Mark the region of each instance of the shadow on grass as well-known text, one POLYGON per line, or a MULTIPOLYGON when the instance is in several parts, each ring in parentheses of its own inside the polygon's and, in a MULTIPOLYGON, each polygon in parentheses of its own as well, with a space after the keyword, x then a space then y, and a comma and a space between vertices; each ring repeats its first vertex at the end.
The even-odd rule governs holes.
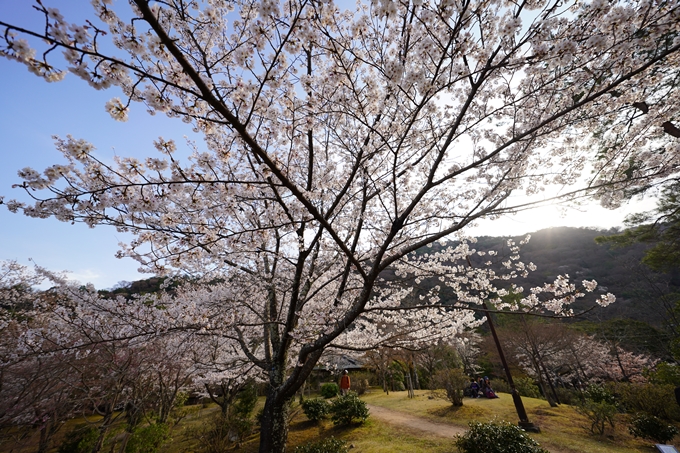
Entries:
POLYGON ((289 431, 305 431, 317 427, 322 427, 322 423, 310 420, 303 420, 301 421, 296 421, 292 422, 289 426, 289 431))
POLYGON ((314 442, 331 437, 341 439, 351 435, 353 431, 366 425, 358 423, 347 425, 335 426, 328 420, 320 422, 316 422, 308 420, 295 420, 289 426, 289 433, 287 445, 287 450, 294 453, 295 447, 314 442))
POLYGON ((469 421, 489 416, 490 411, 487 408, 470 405, 456 406, 450 405, 447 406, 430 409, 426 412, 430 415, 448 420, 448 421, 461 422, 465 424, 469 421))
POLYGON ((428 410, 428 413, 440 417, 448 418, 455 417, 463 411, 464 406, 455 406, 451 405, 449 406, 441 407, 428 410))

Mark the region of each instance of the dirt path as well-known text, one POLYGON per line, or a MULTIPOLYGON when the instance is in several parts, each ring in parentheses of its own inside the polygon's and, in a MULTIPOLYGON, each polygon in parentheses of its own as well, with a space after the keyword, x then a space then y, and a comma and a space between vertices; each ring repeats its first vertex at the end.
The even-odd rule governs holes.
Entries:
POLYGON ((458 434, 463 434, 466 429, 456 426, 433 422, 427 419, 373 405, 368 405, 370 411, 370 415, 387 423, 417 430, 422 431, 442 437, 451 438, 458 434))
MULTIPOLYGON (((370 416, 393 425, 424 432, 435 435, 440 437, 451 438, 459 434, 463 434, 467 429, 452 425, 434 422, 422 417, 420 417, 374 405, 368 405, 370 412, 370 416)), ((576 450, 567 449, 567 450, 552 446, 548 447, 542 445, 552 453, 572 453, 576 450)))

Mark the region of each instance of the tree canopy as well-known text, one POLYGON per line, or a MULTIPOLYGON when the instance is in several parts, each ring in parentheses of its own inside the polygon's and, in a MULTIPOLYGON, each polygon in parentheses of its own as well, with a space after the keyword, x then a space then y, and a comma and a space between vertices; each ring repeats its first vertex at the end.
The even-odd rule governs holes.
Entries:
MULTIPOLYGON (((217 287, 192 288, 169 304, 184 309, 197 330, 214 324, 193 312, 192 298, 201 298, 209 309, 219 309, 227 341, 265 373, 270 385, 262 421, 261 452, 285 451, 287 404, 327 347, 362 349, 383 341, 427 341, 435 335, 451 335, 478 321, 465 309, 505 294, 498 284, 525 275, 533 266, 520 262, 517 244, 500 274, 482 264, 473 266, 474 240, 466 239, 465 228, 476 220, 531 207, 549 184, 563 186, 561 200, 595 196, 607 207, 616 207, 629 190, 675 173, 679 152, 674 128, 679 108, 677 84, 680 16, 677 1, 617 1, 607 2, 432 0, 358 2, 353 10, 332 1, 216 0, 130 1, 129 11, 109 0, 95 0, 93 18, 84 24, 69 23, 57 9, 37 3, 37 13, 44 15, 45 27, 33 30, 0 21, 3 32, 0 53, 51 82, 73 73, 98 90, 116 86, 120 93, 105 105, 113 119, 125 121, 132 102, 193 125, 205 138, 186 163, 176 158, 173 138, 159 138, 145 160, 117 156, 112 163, 100 157, 92 144, 71 136, 55 139, 65 161, 41 171, 21 169, 22 186, 36 203, 2 200, 10 210, 32 216, 113 226, 137 237, 120 251, 155 273, 190 272, 225 282, 217 287), (440 306, 437 286, 406 317, 401 301, 410 289, 379 282, 384 271, 420 278, 436 276, 456 294, 457 309, 440 306), (412 252, 455 235, 461 241, 457 247, 415 256, 412 252), (529 202, 513 203, 513 193, 527 194, 529 202)), ((521 298, 522 308, 562 311, 585 293, 562 277, 521 298)), ((594 289, 594 282, 583 282, 586 291, 594 289)))

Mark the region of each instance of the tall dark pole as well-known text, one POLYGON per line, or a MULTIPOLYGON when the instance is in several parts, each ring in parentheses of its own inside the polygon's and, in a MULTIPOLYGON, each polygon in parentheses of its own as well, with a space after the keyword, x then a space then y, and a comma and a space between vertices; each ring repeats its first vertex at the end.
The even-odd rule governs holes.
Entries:
POLYGON ((520 395, 515 386, 500 343, 493 323, 490 314, 487 304, 484 301, 482 305, 485 311, 487 320, 505 372, 508 383, 511 388, 511 393, 516 410, 519 417, 518 426, 527 431, 539 433, 540 432, 540 428, 529 421, 528 416, 525 409, 520 395))

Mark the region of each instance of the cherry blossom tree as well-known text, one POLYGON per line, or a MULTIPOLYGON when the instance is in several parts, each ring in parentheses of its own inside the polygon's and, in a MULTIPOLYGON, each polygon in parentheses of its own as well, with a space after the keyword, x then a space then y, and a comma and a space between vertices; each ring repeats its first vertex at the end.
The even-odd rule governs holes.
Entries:
MULTIPOLYGON (((223 283, 193 289, 167 301, 173 315, 167 329, 224 330, 229 354, 254 364, 267 376, 269 387, 262 423, 260 452, 284 452, 287 433, 286 407, 327 347, 362 349, 374 346, 404 330, 403 341, 424 342, 455 333, 477 321, 467 309, 506 291, 495 284, 519 277, 530 268, 513 255, 502 275, 469 263, 476 252, 463 230, 479 218, 489 218, 529 207, 550 183, 564 186, 563 200, 595 195, 609 208, 621 202, 620 191, 675 173, 678 142, 665 123, 676 121, 679 105, 676 86, 680 45, 678 1, 594 1, 590 3, 537 0, 516 2, 461 0, 365 1, 349 11, 331 1, 131 0, 129 13, 109 0, 95 0, 93 18, 84 25, 70 23, 54 8, 36 3, 46 25, 34 31, 0 20, 4 32, 0 53, 49 81, 61 80, 69 71, 98 89, 117 87, 122 94, 105 105, 114 119, 126 121, 133 102, 190 124, 205 137, 186 164, 179 161, 174 140, 160 137, 146 160, 116 157, 113 164, 98 157, 93 145, 73 136, 55 140, 66 161, 42 171, 21 169, 22 185, 36 203, 2 200, 10 210, 32 216, 113 226, 137 237, 120 251, 155 273, 191 272, 223 283), (442 304, 436 287, 416 306, 401 305, 409 290, 380 281, 388 269, 403 275, 437 274, 456 297, 458 308, 442 304), (415 254, 423 247, 456 235, 460 245, 432 254, 415 254), (198 310, 187 296, 192 293, 209 299, 198 310), (509 196, 515 192, 536 198, 516 205, 509 196)), ((524 297, 522 307, 564 311, 580 292, 563 278, 524 297), (553 300, 539 294, 558 294, 553 300)), ((141 304, 135 316, 155 316, 164 311, 141 304)))
MULTIPOLYGON (((98 428, 99 435, 92 452, 100 450, 111 426, 121 417, 126 421, 122 449, 136 427, 152 414, 156 423, 168 423, 180 391, 188 390, 195 374, 209 365, 214 367, 226 365, 201 356, 205 343, 192 329, 168 329, 174 312, 170 309, 161 308, 157 297, 105 298, 92 288, 65 281, 61 276, 42 270, 41 275, 50 279, 55 286, 45 292, 5 292, 22 303, 23 312, 8 313, 0 348, 0 423, 15 432, 17 427, 25 428, 22 432, 39 430, 41 451, 46 451, 50 441, 65 419, 80 416, 98 428), (33 294, 31 303, 26 303, 24 294, 33 294)), ((14 266, 13 279, 5 278, 8 285, 24 287, 37 276, 21 266, 14 266)))
POLYGON ((652 368, 659 361, 643 354, 634 354, 616 345, 609 345, 590 336, 555 326, 550 326, 553 330, 561 333, 561 335, 552 335, 545 328, 538 336, 536 329, 532 329, 533 338, 529 339, 525 336, 523 342, 520 335, 507 335, 512 351, 522 368, 531 376, 538 379, 547 395, 543 377, 548 380, 560 380, 582 386, 592 383, 617 381, 634 382, 646 382, 644 372, 652 368))

